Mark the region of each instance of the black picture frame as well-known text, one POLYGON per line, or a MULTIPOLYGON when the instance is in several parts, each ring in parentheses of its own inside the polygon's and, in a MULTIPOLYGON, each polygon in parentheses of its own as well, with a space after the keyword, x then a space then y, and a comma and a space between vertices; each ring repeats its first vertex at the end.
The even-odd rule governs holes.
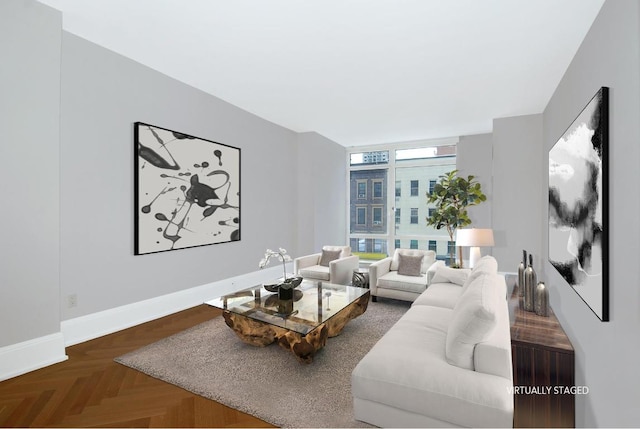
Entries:
POLYGON ((609 321, 609 131, 609 88, 601 87, 577 117, 549 151, 549 207, 548 212, 549 262, 602 322, 609 321))
POLYGON ((235 147, 142 122, 134 122, 134 255, 140 255, 236 241, 240 241, 240 203, 241 149, 235 147))

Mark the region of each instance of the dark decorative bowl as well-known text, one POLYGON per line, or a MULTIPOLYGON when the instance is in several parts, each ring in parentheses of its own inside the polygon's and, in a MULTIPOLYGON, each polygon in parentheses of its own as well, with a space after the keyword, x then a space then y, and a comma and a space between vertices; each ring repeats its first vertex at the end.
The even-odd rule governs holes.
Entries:
MULTIPOLYGON (((286 279, 286 282, 291 284, 293 288, 295 288, 299 286, 302 282, 303 278, 299 276, 295 276, 297 277, 291 277, 286 279)), ((280 283, 265 284, 263 285, 266 290, 270 292, 278 292, 280 285, 284 282, 278 282, 280 283)))

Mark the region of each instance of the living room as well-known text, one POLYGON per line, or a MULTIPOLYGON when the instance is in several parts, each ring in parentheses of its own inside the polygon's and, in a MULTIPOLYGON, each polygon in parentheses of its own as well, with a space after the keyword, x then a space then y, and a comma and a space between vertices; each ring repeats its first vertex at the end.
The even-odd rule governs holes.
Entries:
MULTIPOLYGON (((65 30, 63 13, 37 1, 5 0, 2 4, 3 52, 2 91, 5 168, 0 173, 10 192, 5 207, 21 207, 1 214, 5 230, 0 308, 0 380, 4 380, 66 359, 66 347, 197 305, 216 296, 248 286, 266 274, 257 267, 266 247, 285 247, 293 255, 311 254, 326 244, 344 244, 347 234, 347 148, 316 132, 296 132, 269 121, 65 30), (235 242, 142 256, 133 255, 133 122, 143 121, 242 148, 242 239, 235 242)), ((551 306, 576 350, 576 385, 589 387, 588 394, 576 396, 576 427, 637 427, 640 377, 636 362, 640 347, 640 293, 637 288, 638 264, 630 261, 639 253, 640 232, 636 220, 640 202, 633 184, 640 183, 640 6, 636 0, 606 0, 543 110, 492 118, 492 130, 460 135, 457 145, 457 169, 480 178, 489 198, 483 215, 495 233, 496 245, 490 250, 502 272, 515 272, 524 248, 536 256, 540 276, 549 284, 551 306), (610 157, 609 161, 610 223, 610 322, 601 322, 547 262, 547 153, 598 89, 610 87, 610 157)))

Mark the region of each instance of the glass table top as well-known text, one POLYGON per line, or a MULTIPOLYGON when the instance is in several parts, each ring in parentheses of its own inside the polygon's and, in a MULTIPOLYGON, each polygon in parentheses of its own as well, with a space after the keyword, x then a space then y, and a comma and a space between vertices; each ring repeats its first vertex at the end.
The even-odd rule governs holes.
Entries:
POLYGON ((290 330, 305 335, 338 313, 360 297, 369 293, 369 289, 334 284, 323 282, 304 280, 294 291, 293 300, 280 300, 277 293, 268 292, 262 284, 211 300, 206 302, 208 305, 256 320, 290 330))

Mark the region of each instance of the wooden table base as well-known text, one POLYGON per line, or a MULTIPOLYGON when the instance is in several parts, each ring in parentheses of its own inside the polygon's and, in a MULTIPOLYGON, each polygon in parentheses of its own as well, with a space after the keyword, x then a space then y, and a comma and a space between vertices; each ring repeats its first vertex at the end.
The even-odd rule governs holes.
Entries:
POLYGON ((280 346, 292 352, 301 363, 311 363, 316 352, 325 346, 328 337, 334 337, 340 334, 344 327, 348 322, 364 313, 368 306, 369 294, 365 294, 310 332, 305 335, 240 315, 224 310, 223 316, 226 323, 243 341, 251 345, 263 347, 277 341, 280 346))

